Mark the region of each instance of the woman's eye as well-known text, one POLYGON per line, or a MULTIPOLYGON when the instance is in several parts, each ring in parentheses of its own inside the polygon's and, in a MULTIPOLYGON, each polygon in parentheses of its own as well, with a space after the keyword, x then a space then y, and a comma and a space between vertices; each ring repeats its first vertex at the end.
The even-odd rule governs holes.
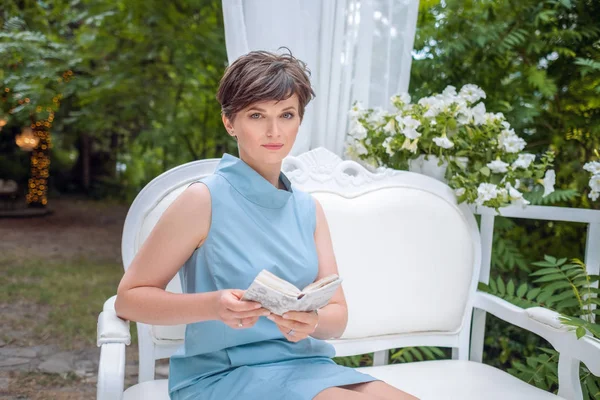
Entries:
POLYGON ((260 114, 258 113, 254 113, 250 115, 250 118, 255 119, 256 119, 260 118, 260 114))
POLYGON ((284 113, 284 118, 288 119, 292 119, 294 116, 294 114, 289 112, 285 112, 287 113, 284 113))

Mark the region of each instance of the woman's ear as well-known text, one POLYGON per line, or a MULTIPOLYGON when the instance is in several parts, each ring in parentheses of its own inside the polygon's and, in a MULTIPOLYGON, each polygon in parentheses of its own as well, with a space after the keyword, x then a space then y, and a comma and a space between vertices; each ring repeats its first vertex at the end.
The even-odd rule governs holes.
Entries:
POLYGON ((234 129, 232 124, 230 120, 223 114, 222 115, 222 121, 227 132, 232 136, 234 136, 234 129))

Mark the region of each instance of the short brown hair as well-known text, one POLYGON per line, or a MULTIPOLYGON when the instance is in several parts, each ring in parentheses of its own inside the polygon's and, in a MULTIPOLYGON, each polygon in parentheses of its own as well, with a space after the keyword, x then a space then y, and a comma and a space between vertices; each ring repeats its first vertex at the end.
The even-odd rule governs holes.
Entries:
POLYGON ((296 94, 299 100, 299 115, 302 120, 306 106, 315 95, 310 83, 310 71, 304 62, 294 57, 291 53, 280 55, 265 51, 253 51, 235 60, 226 70, 220 82, 217 94, 217 99, 221 105, 223 114, 232 121, 239 111, 256 102, 275 100, 278 101, 286 99, 296 94))

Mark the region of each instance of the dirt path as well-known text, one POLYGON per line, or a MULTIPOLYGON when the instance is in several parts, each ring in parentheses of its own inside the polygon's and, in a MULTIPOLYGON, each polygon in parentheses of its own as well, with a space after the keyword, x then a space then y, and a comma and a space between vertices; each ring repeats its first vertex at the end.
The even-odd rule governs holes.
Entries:
MULTIPOLYGON (((36 326, 46 324, 49 318, 50 307, 25 300, 12 301, 0 304, 0 310, 4 320, 0 327, 0 399, 95 399, 97 368, 99 349, 89 345, 81 345, 67 351, 61 347, 60 338, 46 337, 42 340, 33 332, 36 326)), ((27 264, 28 259, 45 259, 53 262, 84 260, 89 263, 121 264, 120 246, 122 230, 128 206, 94 201, 78 198, 62 198, 49 201, 54 213, 46 217, 19 219, 0 219, 0 260, 11 260, 11 265, 27 264)), ((127 348, 126 388, 137 381, 137 350, 135 346, 127 348)), ((166 367, 164 361, 158 372, 158 377, 165 377, 166 367)))
POLYGON ((121 263, 120 246, 122 230, 128 207, 124 205, 106 203, 78 198, 51 199, 50 206, 54 213, 48 216, 36 218, 24 218, 20 219, 6 218, 0 219, 0 254, 18 259, 31 258, 47 258, 51 260, 67 260, 85 258, 92 261, 121 263))

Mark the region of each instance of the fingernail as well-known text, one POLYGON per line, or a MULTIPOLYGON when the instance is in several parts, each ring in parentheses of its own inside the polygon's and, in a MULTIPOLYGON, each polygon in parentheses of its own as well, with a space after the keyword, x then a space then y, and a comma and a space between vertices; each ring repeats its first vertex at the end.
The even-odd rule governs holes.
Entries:
POLYGON ((268 315, 267 318, 272 321, 274 321, 274 317, 270 315, 268 315))
POLYGON ((288 319, 290 317, 286 314, 284 314, 281 316, 285 319, 288 319))

